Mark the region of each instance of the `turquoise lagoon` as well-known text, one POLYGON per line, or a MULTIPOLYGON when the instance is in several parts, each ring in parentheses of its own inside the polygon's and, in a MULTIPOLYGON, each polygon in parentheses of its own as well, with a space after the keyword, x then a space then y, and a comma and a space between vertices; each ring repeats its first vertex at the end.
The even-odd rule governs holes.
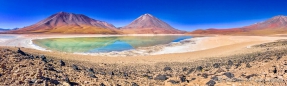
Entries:
POLYGON ((33 40, 33 43, 41 47, 45 48, 49 50, 54 50, 62 52, 66 52, 75 53, 75 52, 80 53, 96 53, 103 52, 120 51, 134 49, 141 47, 145 47, 157 45, 162 44, 167 44, 173 42, 178 42, 185 39, 191 38, 191 36, 113 36, 111 37, 88 37, 68 38, 55 38, 41 39, 37 39, 33 40))

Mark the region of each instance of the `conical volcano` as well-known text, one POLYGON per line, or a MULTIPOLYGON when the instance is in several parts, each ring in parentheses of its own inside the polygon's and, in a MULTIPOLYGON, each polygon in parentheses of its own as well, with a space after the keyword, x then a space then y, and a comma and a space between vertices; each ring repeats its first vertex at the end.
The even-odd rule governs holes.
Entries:
POLYGON ((133 21, 128 25, 121 28, 121 29, 124 33, 139 34, 178 34, 184 32, 179 30, 178 30, 174 28, 168 24, 161 20, 155 17, 150 14, 145 14, 143 15, 142 15, 133 21))

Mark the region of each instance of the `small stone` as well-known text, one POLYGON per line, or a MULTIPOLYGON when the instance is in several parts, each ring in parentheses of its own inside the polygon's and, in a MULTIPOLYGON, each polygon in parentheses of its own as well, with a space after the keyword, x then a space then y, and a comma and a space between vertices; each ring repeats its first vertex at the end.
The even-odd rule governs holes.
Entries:
POLYGON ((227 64, 230 66, 234 65, 232 64, 234 63, 230 60, 228 60, 227 64))
POLYGON ((207 82, 206 85, 209 86, 213 86, 217 83, 215 81, 211 80, 207 82))
POLYGON ((177 84, 181 82, 179 81, 171 80, 167 81, 172 83, 173 84, 177 84))
POLYGON ((132 86, 139 86, 137 83, 133 82, 132 81, 132 86))
POLYGON ((247 68, 251 68, 252 67, 248 62, 246 65, 247 68))
POLYGON ((233 78, 234 76, 235 75, 229 72, 225 72, 227 73, 222 74, 229 78, 233 78))
POLYGON ((203 73, 201 76, 205 78, 208 78, 208 74, 207 73, 203 73))
POLYGON ((219 80, 217 76, 215 76, 211 78, 212 80, 217 81, 219 80))
POLYGON ((107 86, 105 84, 101 83, 100 86, 107 86))
POLYGON ((187 71, 188 69, 186 67, 181 70, 183 71, 187 71))
POLYGON ((183 76, 179 77, 181 82, 185 82, 186 80, 186 76, 183 76))
POLYGON ((198 66, 196 69, 196 70, 201 72, 203 69, 203 67, 202 66, 198 66))
POLYGON ((162 75, 161 74, 157 75, 154 79, 155 80, 167 80, 168 79, 166 75, 162 75))
POLYGON ((60 59, 60 64, 61 66, 65 66, 65 62, 61 60, 60 59))
POLYGON ((89 75, 88 73, 89 77, 94 78, 98 78, 93 74, 89 73, 89 75))
POLYGON ((171 67, 166 67, 162 70, 165 71, 172 71, 171 67))
POLYGON ((75 65, 73 63, 72 68, 75 70, 79 70, 79 68, 75 65))
POLYGON ((219 68, 220 66, 220 64, 218 63, 214 63, 213 66, 215 68, 219 68))

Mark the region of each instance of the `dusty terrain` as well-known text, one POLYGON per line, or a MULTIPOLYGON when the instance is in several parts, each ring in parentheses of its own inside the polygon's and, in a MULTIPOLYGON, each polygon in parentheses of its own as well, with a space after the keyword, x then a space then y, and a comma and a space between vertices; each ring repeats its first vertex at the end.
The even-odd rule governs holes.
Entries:
MULTIPOLYGON (((10 47, 4 46, 0 48, 0 85, 68 85, 84 85, 107 86, 140 86, 144 85, 175 86, 190 86, 205 85, 212 86, 239 85, 243 86, 250 85, 258 85, 265 84, 279 86, 285 85, 287 71, 286 67, 287 61, 286 57, 287 45, 286 47, 287 42, 284 37, 271 37, 249 36, 213 36, 202 40, 192 47, 195 51, 191 52, 143 56, 121 57, 91 56, 89 55, 79 55, 54 51, 44 51, 21 47, 26 44, 20 44, 20 51, 16 45, 10 47)), ((16 40, 10 40, 10 45, 15 44, 22 43, 24 39, 21 39, 22 36, 16 40)), ((44 37, 48 38, 53 36, 43 36, 27 35, 23 37, 44 37)), ((70 37, 66 35, 61 37, 70 37)))

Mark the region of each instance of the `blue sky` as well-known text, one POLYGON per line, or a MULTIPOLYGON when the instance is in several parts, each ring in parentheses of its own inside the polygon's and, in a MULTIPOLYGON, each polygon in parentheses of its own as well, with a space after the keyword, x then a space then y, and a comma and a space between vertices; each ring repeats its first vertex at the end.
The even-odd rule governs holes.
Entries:
POLYGON ((88 16, 97 20, 101 20, 113 24, 117 27, 121 27, 126 25, 141 15, 147 13, 149 13, 166 22, 172 26, 178 29, 182 30, 191 31, 197 29, 220 28, 225 28, 240 27, 256 23, 267 19, 277 15, 287 15, 287 1, 285 0, 0 0, 0 28, 11 28, 28 26, 37 22, 51 15, 61 11, 80 14, 84 14, 88 16))

